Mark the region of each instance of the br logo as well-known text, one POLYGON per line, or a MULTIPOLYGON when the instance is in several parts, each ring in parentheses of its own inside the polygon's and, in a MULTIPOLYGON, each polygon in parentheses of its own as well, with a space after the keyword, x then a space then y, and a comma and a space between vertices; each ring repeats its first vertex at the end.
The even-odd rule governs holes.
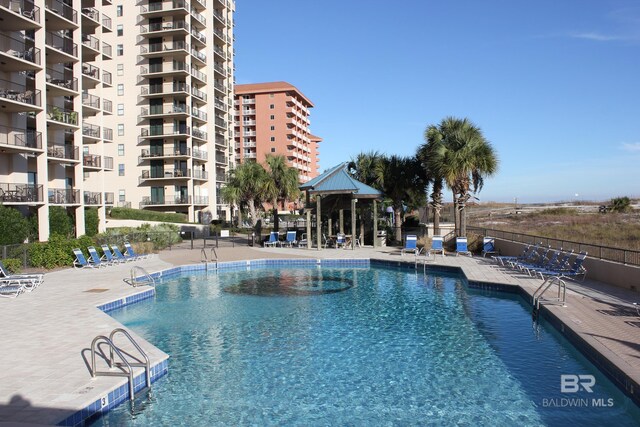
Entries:
POLYGON ((596 382, 594 375, 577 375, 565 374, 561 376, 561 393, 576 393, 583 390, 589 393, 593 392, 592 388, 596 382))

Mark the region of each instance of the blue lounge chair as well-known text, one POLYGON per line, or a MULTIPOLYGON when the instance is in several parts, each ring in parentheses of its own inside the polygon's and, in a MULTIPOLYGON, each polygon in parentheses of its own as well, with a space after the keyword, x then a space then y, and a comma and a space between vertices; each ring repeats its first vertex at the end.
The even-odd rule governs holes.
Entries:
POLYGON ((268 240, 264 242, 264 246, 267 247, 274 247, 278 244, 279 240, 279 237, 278 232, 272 231, 270 235, 268 240))
POLYGON ((401 256, 403 256, 405 252, 411 252, 415 255, 419 255, 419 251, 417 247, 417 236, 415 235, 407 235, 405 238, 405 245, 401 250, 401 256))
POLYGON ((461 254, 465 255, 472 256, 472 253, 468 250, 467 243, 467 238, 465 237, 456 237, 456 256, 457 256, 461 254))
POLYGON ((87 249, 90 255, 92 265, 99 268, 104 267, 108 265, 106 262, 102 262, 100 256, 94 246, 89 246, 87 249))
POLYGON ((298 243, 296 239, 297 235, 297 231, 287 231, 286 240, 282 242, 281 241, 281 246, 285 246, 292 247, 298 243))
POLYGON ((432 238, 432 242, 431 247, 429 250, 429 254, 433 254, 434 256, 439 253, 444 257, 445 253, 444 252, 443 241, 443 237, 441 236, 435 236, 435 234, 432 238))
POLYGON ((18 296, 27 290, 24 282, 14 280, 5 278, 1 278, 0 281, 0 297, 7 298, 14 298, 18 296))
POLYGON ((93 268, 97 267, 93 264, 93 261, 88 261, 85 257, 81 250, 78 248, 74 248, 73 251, 76 258, 73 264, 74 268, 93 268))
POLYGON ((550 270, 557 270, 570 268, 569 260, 573 254, 573 249, 569 252, 561 252, 562 256, 553 260, 540 267, 525 267, 526 272, 530 275, 537 276, 539 271, 550 270))
POLYGON ((488 256, 486 255, 494 254, 498 253, 495 248, 495 238, 493 237, 483 237, 483 247, 481 255, 484 257, 488 256))
POLYGON ((338 233, 336 237, 335 245, 336 249, 342 246, 343 250, 346 246, 346 235, 342 233, 338 233))
POLYGON ((111 248, 116 259, 121 261, 122 262, 128 262, 133 261, 136 259, 134 258, 126 255, 122 253, 118 247, 114 245, 111 245, 111 248))
POLYGON ((0 280, 7 281, 20 282, 25 284, 25 290, 30 291, 34 289, 44 282, 44 274, 11 274, 0 260, 0 280))
POLYGON ((492 258, 498 263, 504 266, 506 266, 509 261, 520 260, 528 259, 532 253, 536 251, 538 247, 537 245, 526 245, 521 254, 517 256, 493 256, 492 258))
POLYGON ((103 251, 103 256, 100 260, 111 264, 116 264, 121 263, 126 261, 122 260, 116 257, 112 254, 111 250, 107 244, 103 244, 102 243, 101 248, 103 251))
POLYGON ((132 246, 129 242, 125 242, 124 244, 126 251, 128 255, 129 256, 135 259, 145 259, 149 256, 145 254, 137 254, 134 250, 132 246))
POLYGON ((576 258, 572 265, 568 268, 562 268, 554 270, 542 270, 538 271, 538 273, 544 281, 545 276, 549 277, 554 276, 562 278, 568 278, 582 276, 583 281, 586 277, 587 271, 583 264, 586 258, 587 254, 586 252, 581 252, 576 258))

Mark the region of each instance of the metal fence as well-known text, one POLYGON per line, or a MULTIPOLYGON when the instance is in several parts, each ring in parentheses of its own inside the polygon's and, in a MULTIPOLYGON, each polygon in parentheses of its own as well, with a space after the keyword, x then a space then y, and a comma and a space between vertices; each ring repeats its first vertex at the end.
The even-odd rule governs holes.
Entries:
POLYGON ((467 230, 485 236, 489 236, 509 241, 527 244, 538 244, 547 245, 554 249, 572 250, 575 252, 588 252, 589 257, 631 265, 640 266, 640 251, 610 247, 568 240, 551 238, 546 237, 513 232, 477 227, 467 227, 467 230))

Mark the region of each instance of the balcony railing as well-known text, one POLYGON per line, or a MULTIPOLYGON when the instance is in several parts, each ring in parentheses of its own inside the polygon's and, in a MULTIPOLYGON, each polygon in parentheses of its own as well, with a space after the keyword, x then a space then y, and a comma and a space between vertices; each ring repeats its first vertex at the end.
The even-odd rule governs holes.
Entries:
POLYGON ((95 50, 98 51, 100 50, 100 42, 95 36, 87 34, 86 34, 82 36, 82 43, 83 45, 95 50))
POLYGON ((87 205, 101 205, 102 203, 102 193, 98 192, 84 191, 84 204, 87 205))
POLYGON ((112 113, 112 101, 105 99, 103 99, 103 109, 105 112, 112 113))
POLYGON ((107 205, 113 205, 114 203, 114 193, 112 192, 106 192, 104 193, 105 203, 107 205))
POLYGON ((67 89, 75 91, 79 90, 78 89, 78 79, 73 76, 73 72, 65 68, 65 71, 59 71, 47 68, 46 73, 46 82, 67 89))
POLYGON ((83 136, 92 137, 90 138, 100 139, 101 137, 101 130, 100 126, 99 126, 85 122, 83 122, 82 128, 82 132, 83 136))
POLYGON ((201 139, 206 140, 207 138, 207 132, 204 131, 196 128, 192 128, 192 136, 201 139))
POLYGON ((177 147, 172 149, 168 148, 165 150, 162 146, 161 149, 156 148, 152 150, 146 149, 142 149, 141 152, 140 159, 150 158, 165 157, 181 157, 190 156, 191 151, 190 148, 182 146, 184 147, 177 147))
POLYGON ((194 96, 201 99, 201 100, 206 101, 207 97, 206 93, 194 87, 191 92, 193 96, 194 96))
POLYGON ((164 31, 171 30, 184 29, 189 31, 189 24, 185 21, 176 21, 172 22, 152 23, 147 26, 141 26, 140 32, 142 33, 164 31))
POLYGON ((187 113, 188 111, 186 104, 182 105, 173 105, 165 107, 163 106, 153 106, 149 108, 141 107, 141 116, 155 115, 172 114, 187 113))
POLYGON ((108 156, 104 156, 104 168, 109 170, 113 170, 113 157, 108 156))
POLYGON ((112 84, 112 75, 111 73, 107 71, 103 71, 102 80, 103 84, 111 86, 112 84))
POLYGON ((206 20, 205 16, 199 13, 194 9, 192 9, 191 12, 193 18, 194 18, 204 26, 206 26, 206 20))
POLYGON ((207 196, 193 196, 193 203, 196 205, 208 205, 209 203, 209 197, 207 196))
POLYGON ((140 46, 140 50, 141 54, 151 53, 164 52, 178 50, 189 50, 189 44, 183 41, 172 41, 174 42, 157 43, 149 44, 146 46, 140 46))
POLYGON ((113 130, 110 128, 104 127, 103 130, 103 139, 106 141, 113 141, 113 130))
POLYGON ((183 82, 175 82, 173 83, 167 83, 154 85, 150 85, 147 87, 141 87, 141 95, 158 94, 164 93, 183 92, 190 92, 190 86, 183 82))
POLYGON ((139 178, 139 184, 142 184, 144 181, 152 179, 178 179, 187 178, 191 177, 191 169, 175 169, 171 170, 165 169, 161 169, 143 170, 141 175, 139 178))
POLYGON ((152 126, 148 128, 141 128, 141 136, 144 137, 150 136, 171 135, 177 135, 181 134, 190 135, 190 127, 183 125, 168 125, 166 126, 152 126))
POLYGON ((222 182, 226 182, 226 175, 224 174, 216 174, 216 181, 222 182))
POLYGON ((83 15, 96 22, 100 22, 100 16, 99 11, 92 7, 85 7, 81 9, 82 16, 83 15))
POLYGON ((107 30, 111 30, 112 28, 112 19, 108 16, 103 13, 102 24, 107 30))
POLYGON ((140 209, 146 206, 161 205, 187 205, 191 204, 191 196, 179 196, 160 198, 143 197, 140 203, 140 209))
POLYGON ((47 147, 47 154, 49 158, 65 159, 70 160, 79 160, 78 154, 79 152, 79 148, 69 144, 49 144, 47 147))
POLYGON ((192 32, 191 32, 194 37, 204 44, 206 44, 206 36, 202 33, 197 30, 198 29, 193 29, 192 32))
POLYGON ((25 39, 13 37, 6 34, 0 34, 0 51, 17 58, 31 62, 40 66, 40 49, 33 47, 28 47, 25 43, 25 39))
POLYGON ((112 56, 112 46, 109 44, 105 42, 103 42, 102 51, 103 55, 110 57, 112 56))
POLYGON ((74 57, 78 57, 77 45, 73 40, 58 33, 47 31, 45 35, 45 42, 47 46, 54 48, 65 53, 74 57))
POLYGON ((72 22, 77 24, 77 12, 70 6, 66 4, 59 0, 46 0, 45 4, 45 8, 62 17, 72 22))
POLYGON ((17 13, 32 20, 37 23, 40 23, 40 8, 34 5, 34 2, 31 0, 0 0, 0 5, 17 13))
POLYGON ((83 154, 83 166, 87 167, 96 168, 101 168, 101 156, 99 155, 94 155, 86 153, 87 154, 83 154))
POLYGON ((47 117, 48 119, 67 124, 77 126, 78 124, 78 113, 75 111, 51 105, 47 105, 47 117))
POLYGON ((48 200, 50 204, 80 204, 80 191, 71 188, 65 189, 49 188, 48 193, 48 200))
POLYGON ((100 109, 100 97, 87 93, 82 93, 82 105, 85 106, 97 109, 100 109))
POLYGON ((90 64, 84 63, 82 66, 82 72, 83 74, 93 78, 99 80, 100 76, 100 69, 90 64))
POLYGON ((206 75, 195 68, 192 68, 191 71, 192 76, 204 82, 208 81, 206 75))
POLYGON ((147 68, 148 67, 141 67, 141 74, 157 73, 168 72, 182 71, 189 72, 189 66, 186 62, 174 61, 170 64, 167 64, 166 68, 164 63, 151 65, 147 68))
POLYGON ((36 89, 29 89, 24 85, 1 79, 0 80, 0 97, 19 102, 40 107, 40 97, 41 91, 36 89))
POLYGON ((193 151, 193 157, 198 159, 207 160, 208 158, 208 152, 194 148, 193 151))
POLYGON ((38 149, 42 148, 42 133, 34 130, 9 127, 0 125, 0 145, 7 145, 19 147, 38 149))
POLYGON ((206 180, 208 179, 208 172, 204 170, 193 169, 193 178, 197 179, 206 180))

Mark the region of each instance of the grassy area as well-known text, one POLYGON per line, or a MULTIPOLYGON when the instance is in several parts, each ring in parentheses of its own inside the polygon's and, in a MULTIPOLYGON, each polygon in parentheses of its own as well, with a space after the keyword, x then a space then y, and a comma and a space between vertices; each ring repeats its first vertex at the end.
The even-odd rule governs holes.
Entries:
POLYGON ((542 236, 551 238, 575 241, 605 246, 636 250, 640 250, 640 212, 598 214, 600 213, 583 213, 570 208, 556 208, 520 215, 508 215, 496 217, 475 218, 471 220, 470 225, 487 228, 542 236))

